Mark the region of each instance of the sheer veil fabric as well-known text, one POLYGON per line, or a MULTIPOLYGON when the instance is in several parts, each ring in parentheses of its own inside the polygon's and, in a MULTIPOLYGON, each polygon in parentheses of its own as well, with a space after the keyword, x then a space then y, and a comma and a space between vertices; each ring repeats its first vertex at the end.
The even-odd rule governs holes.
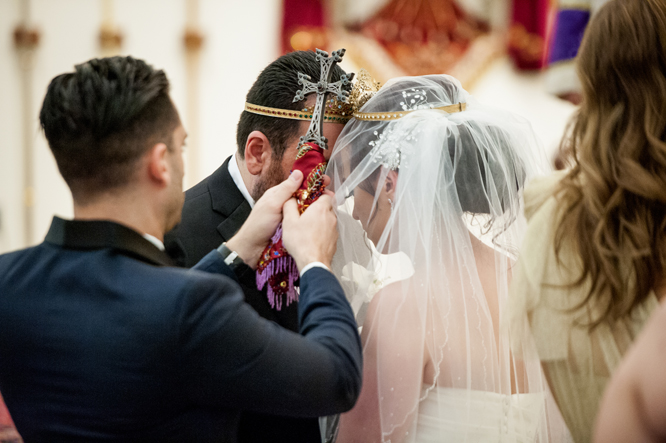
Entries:
POLYGON ((367 442, 488 441, 517 442, 548 441, 545 385, 537 357, 525 340, 520 352, 510 349, 509 335, 501 328, 511 275, 525 227, 521 196, 523 185, 533 177, 547 173, 548 163, 528 122, 506 112, 479 104, 449 75, 398 78, 390 81, 362 107, 361 112, 404 112, 402 119, 373 121, 351 119, 338 139, 327 170, 336 197, 340 237, 334 268, 358 317, 364 347, 364 386, 356 408, 342 416, 338 442, 367 442), (465 102, 465 111, 450 114, 434 108, 465 102))

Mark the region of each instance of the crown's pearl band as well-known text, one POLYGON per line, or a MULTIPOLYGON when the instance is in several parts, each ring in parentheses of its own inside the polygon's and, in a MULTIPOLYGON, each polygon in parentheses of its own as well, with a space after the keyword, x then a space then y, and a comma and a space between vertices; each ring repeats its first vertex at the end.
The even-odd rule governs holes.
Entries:
MULTIPOLYGON (((251 113, 273 117, 307 121, 312 121, 312 110, 300 111, 282 109, 256 105, 245 103, 244 110, 251 113)), ((341 115, 341 114, 325 112, 324 117, 324 122, 330 122, 345 123, 351 119, 352 115, 341 115)))
MULTIPOLYGON (((418 110, 408 110, 410 111, 392 112, 380 112, 362 113, 358 112, 353 114, 353 117, 358 120, 365 121, 386 121, 399 119, 413 112, 420 111, 418 110)), ((466 110, 466 103, 457 103, 457 104, 440 107, 429 108, 432 110, 437 110, 449 113, 457 113, 466 110)))
MULTIPOLYGON (((281 118, 308 121, 312 120, 312 111, 306 110, 298 111, 267 107, 245 103, 245 111, 255 114, 281 118)), ((400 119, 404 116, 418 110, 409 110, 411 111, 391 112, 381 112, 363 113, 357 112, 352 115, 355 119, 363 121, 387 121, 400 119)), ((440 107, 430 108, 433 110, 443 111, 449 113, 454 113, 461 112, 466 110, 466 103, 457 103, 457 104, 440 107)), ((326 112, 324 115, 324 121, 342 123, 348 122, 352 116, 326 112)))

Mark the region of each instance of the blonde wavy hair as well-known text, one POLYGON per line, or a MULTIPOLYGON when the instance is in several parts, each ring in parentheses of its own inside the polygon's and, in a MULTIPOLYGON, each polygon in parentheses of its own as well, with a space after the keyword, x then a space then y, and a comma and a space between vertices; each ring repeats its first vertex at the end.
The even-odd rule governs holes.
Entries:
POLYGON ((591 19, 578 55, 577 66, 583 89, 582 106, 569 124, 569 136, 565 141, 574 153, 574 166, 562 182, 558 193, 564 212, 556 233, 555 246, 558 257, 565 242, 578 252, 582 261, 581 275, 570 287, 579 287, 589 280, 591 285, 584 303, 599 303, 604 310, 602 315, 590 322, 593 327, 606 320, 614 320, 631 313, 663 279, 666 262, 666 0, 611 0, 591 19))

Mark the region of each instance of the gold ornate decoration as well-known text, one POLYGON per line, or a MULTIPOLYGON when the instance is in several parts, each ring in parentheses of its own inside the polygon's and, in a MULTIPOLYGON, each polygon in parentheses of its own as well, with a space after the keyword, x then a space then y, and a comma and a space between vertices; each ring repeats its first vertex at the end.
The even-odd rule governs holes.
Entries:
POLYGON ((206 38, 200 29, 200 0, 185 0, 185 25, 182 40, 185 51, 186 91, 187 99, 185 109, 188 125, 188 135, 187 163, 187 170, 185 175, 186 187, 194 186, 202 177, 200 169, 201 163, 200 124, 200 100, 201 96, 200 89, 202 49, 205 43, 206 38))
POLYGON ((107 57, 118 55, 121 49, 124 37, 118 28, 115 22, 114 11, 114 0, 102 0, 101 4, 102 8, 102 21, 98 36, 99 46, 101 50, 102 56, 107 57))
POLYGON ((106 27, 102 27, 100 30, 98 38, 99 38, 99 43, 102 50, 108 52, 109 54, 118 52, 122 46, 123 39, 123 35, 117 30, 106 27))
POLYGON ((14 43, 16 48, 20 50, 31 50, 35 49, 38 45, 40 40, 40 32, 36 29, 26 27, 23 23, 15 28, 14 33, 14 43))
POLYGON ((304 26, 303 27, 299 27, 289 32, 288 41, 292 51, 314 51, 318 48, 328 47, 329 33, 326 27, 304 26))
POLYGON ((184 45, 188 51, 198 51, 202 48, 204 40, 203 34, 197 30, 192 28, 186 29, 183 37, 184 45))
POLYGON ((23 207, 24 239, 24 246, 29 246, 33 244, 35 212, 35 200, 34 196, 35 182, 35 169, 34 165, 35 149, 34 142, 33 87, 35 55, 41 39, 41 33, 37 28, 32 26, 30 0, 23 0, 19 3, 20 23, 15 27, 13 35, 14 44, 18 58, 18 64, 21 70, 20 83, 20 90, 23 112, 22 118, 23 134, 22 140, 23 148, 22 158, 24 203, 23 207))
POLYGON ((353 89, 350 93, 349 100, 353 105, 355 112, 361 109, 365 103, 377 93, 381 89, 381 84, 372 77, 367 70, 361 69, 356 77, 353 89))
MULTIPOLYGON (((417 109, 415 110, 387 112, 375 112, 361 113, 357 112, 352 115, 358 120, 367 121, 384 121, 397 120, 411 113, 419 111, 422 109, 417 109)), ((441 107, 425 108, 423 110, 436 110, 443 111, 447 113, 454 113, 461 112, 466 110, 466 103, 459 103, 441 107)))
MULTIPOLYGON (((298 120, 311 121, 315 105, 310 106, 299 110, 294 110, 275 108, 245 103, 245 111, 259 115, 298 120)), ((335 98, 326 101, 325 107, 324 122, 346 123, 352 118, 353 108, 347 103, 340 102, 335 98)))
MULTIPOLYGON (((365 69, 361 69, 357 77, 347 103, 339 101, 335 97, 325 102, 324 122, 347 123, 352 117, 381 87, 380 83, 374 80, 365 69)), ((311 121, 315 105, 303 108, 299 110, 282 109, 245 103, 244 110, 251 113, 273 117, 307 121, 311 121)))

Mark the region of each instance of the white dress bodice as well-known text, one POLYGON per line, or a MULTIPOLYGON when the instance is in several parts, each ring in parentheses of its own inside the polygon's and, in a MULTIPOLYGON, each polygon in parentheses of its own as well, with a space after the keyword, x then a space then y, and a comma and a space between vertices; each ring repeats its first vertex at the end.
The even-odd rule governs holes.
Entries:
POLYGON ((475 442, 530 443, 534 442, 543 406, 543 394, 522 394, 506 395, 493 392, 446 388, 433 388, 420 403, 419 407, 415 442, 420 443, 475 442))

